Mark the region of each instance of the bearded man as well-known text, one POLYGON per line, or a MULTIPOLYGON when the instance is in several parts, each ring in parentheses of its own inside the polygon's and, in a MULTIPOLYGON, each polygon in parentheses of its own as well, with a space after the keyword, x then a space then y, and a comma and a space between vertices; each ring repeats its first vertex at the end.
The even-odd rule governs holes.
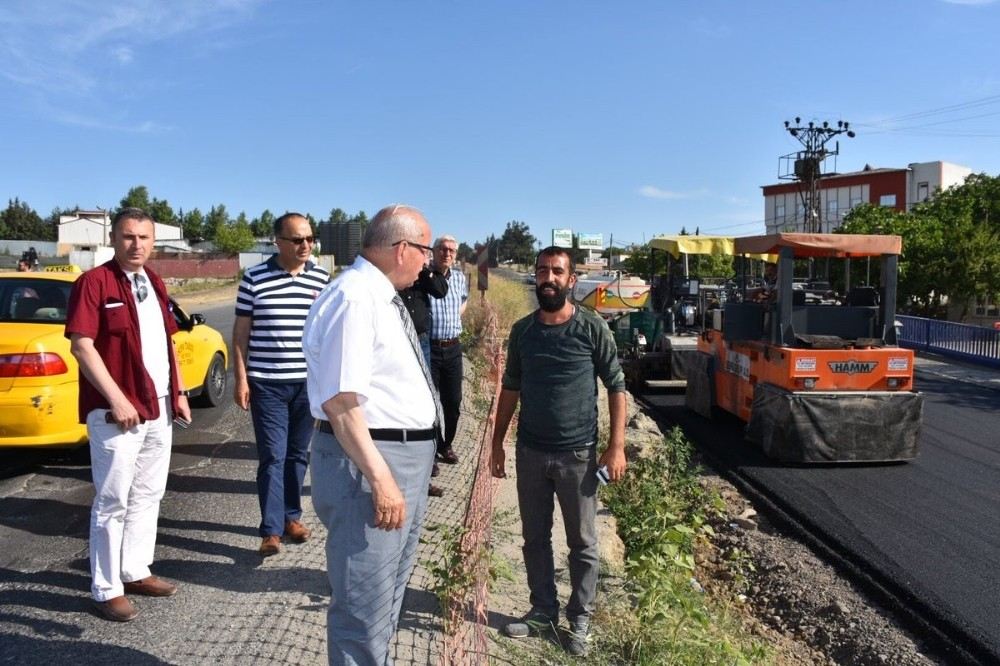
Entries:
POLYGON ((625 382, 613 337, 606 323, 594 311, 576 306, 567 298, 576 282, 573 261, 565 248, 549 247, 538 253, 535 266, 536 287, 539 309, 514 324, 509 337, 507 358, 492 445, 491 472, 496 478, 505 478, 504 439, 516 406, 521 403, 516 442, 516 470, 518 498, 524 544, 522 549, 530 592, 531 608, 522 620, 505 626, 508 637, 525 637, 535 629, 558 626, 559 604, 555 582, 551 537, 555 496, 558 500, 564 519, 569 555, 571 594, 565 608, 570 631, 562 643, 570 655, 584 656, 596 594, 599 566, 596 527, 598 468, 602 468, 609 482, 619 481, 625 472, 624 431, 626 409, 625 382), (606 451, 597 459, 597 382, 598 376, 609 392, 610 436, 606 451))

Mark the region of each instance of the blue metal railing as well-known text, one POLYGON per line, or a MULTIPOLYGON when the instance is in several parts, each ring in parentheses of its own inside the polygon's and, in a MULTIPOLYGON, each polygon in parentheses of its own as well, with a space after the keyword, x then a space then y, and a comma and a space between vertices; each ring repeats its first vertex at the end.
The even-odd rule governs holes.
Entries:
POLYGON ((899 335, 899 346, 956 358, 970 362, 1000 368, 1000 330, 996 330, 953 322, 899 315, 895 318, 902 324, 899 335))

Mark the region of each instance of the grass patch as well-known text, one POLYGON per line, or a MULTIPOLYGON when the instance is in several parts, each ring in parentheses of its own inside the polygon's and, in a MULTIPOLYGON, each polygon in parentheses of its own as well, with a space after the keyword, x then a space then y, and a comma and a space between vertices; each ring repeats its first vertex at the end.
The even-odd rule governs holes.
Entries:
POLYGON ((602 654, 601 660, 589 663, 656 665, 667 664, 750 664, 768 660, 766 648, 742 629, 738 617, 723 603, 714 603, 696 579, 694 548, 713 533, 708 520, 722 511, 722 499, 698 484, 698 470, 690 465, 692 447, 678 427, 672 430, 649 456, 631 462, 624 481, 604 487, 601 498, 616 517, 619 533, 626 547, 624 587, 607 595, 601 614, 595 617, 595 647, 591 652, 602 654))
POLYGON ((239 283, 239 278, 224 279, 206 278, 193 278, 186 280, 182 283, 171 284, 168 289, 171 296, 183 296, 231 286, 239 283))

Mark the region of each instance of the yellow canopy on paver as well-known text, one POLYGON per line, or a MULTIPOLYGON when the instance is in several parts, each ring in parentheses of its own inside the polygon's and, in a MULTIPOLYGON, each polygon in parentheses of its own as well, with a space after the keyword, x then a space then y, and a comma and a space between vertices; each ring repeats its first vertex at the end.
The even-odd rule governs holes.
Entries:
MULTIPOLYGON (((654 237, 649 243, 651 248, 665 251, 671 254, 675 259, 679 259, 681 254, 720 255, 736 255, 736 239, 732 237, 720 236, 686 235, 663 235, 654 237)), ((762 254, 751 254, 747 256, 757 259, 767 261, 776 261, 776 255, 762 254)))

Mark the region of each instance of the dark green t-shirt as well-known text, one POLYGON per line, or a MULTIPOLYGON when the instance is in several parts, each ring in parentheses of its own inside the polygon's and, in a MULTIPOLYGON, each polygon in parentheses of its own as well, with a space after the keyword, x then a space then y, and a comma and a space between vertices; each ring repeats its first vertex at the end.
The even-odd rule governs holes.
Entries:
POLYGON ((517 445, 542 450, 566 450, 586 448, 595 445, 597 437, 597 377, 601 379, 609 392, 625 392, 624 376, 617 358, 616 345, 607 324, 594 311, 577 306, 573 316, 561 325, 545 325, 538 320, 537 311, 513 324, 508 345, 507 362, 502 382, 503 389, 520 391, 520 412, 517 435, 517 445))

